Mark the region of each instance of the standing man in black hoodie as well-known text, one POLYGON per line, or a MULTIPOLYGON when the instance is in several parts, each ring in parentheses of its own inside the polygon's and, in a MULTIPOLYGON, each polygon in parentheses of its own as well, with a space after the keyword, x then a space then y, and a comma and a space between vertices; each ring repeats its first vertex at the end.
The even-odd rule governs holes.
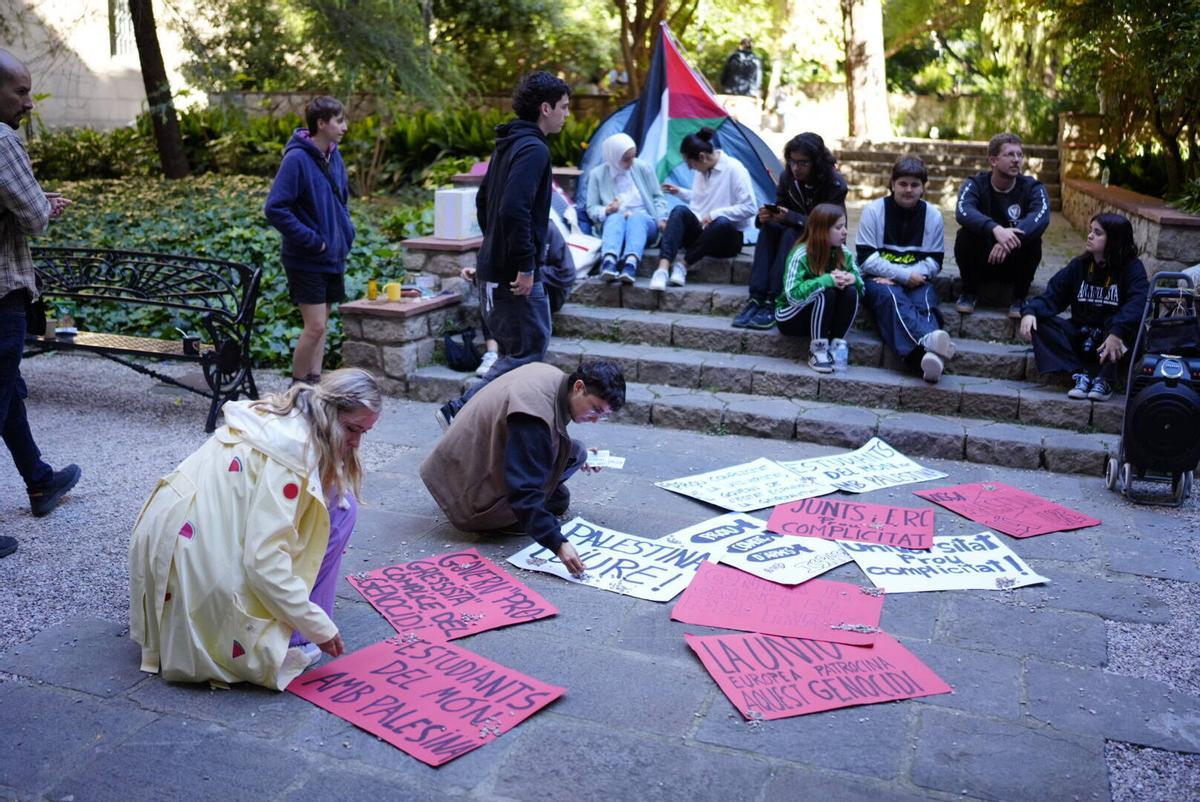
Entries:
POLYGON ((477 197, 477 215, 484 239, 477 256, 476 283, 482 317, 503 354, 479 384, 457 399, 447 402, 434 414, 439 424, 447 430, 458 411, 488 382, 521 365, 544 360, 551 332, 550 306, 538 269, 538 260, 544 249, 552 190, 551 157, 546 136, 560 132, 569 113, 569 85, 548 72, 537 71, 524 77, 513 93, 513 109, 518 118, 497 127, 496 147, 477 197))

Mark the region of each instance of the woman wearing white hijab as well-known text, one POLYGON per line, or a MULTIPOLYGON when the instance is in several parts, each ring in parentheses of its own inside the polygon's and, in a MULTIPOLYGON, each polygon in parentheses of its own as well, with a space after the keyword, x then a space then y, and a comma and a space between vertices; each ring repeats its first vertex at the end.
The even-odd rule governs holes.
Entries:
POLYGON ((594 224, 602 230, 602 251, 601 274, 607 282, 621 281, 628 284, 635 283, 637 268, 646 245, 656 239, 659 231, 665 226, 667 203, 654 171, 649 164, 636 158, 636 146, 631 136, 619 132, 605 140, 602 145, 603 163, 590 170, 587 186, 587 211, 594 224))

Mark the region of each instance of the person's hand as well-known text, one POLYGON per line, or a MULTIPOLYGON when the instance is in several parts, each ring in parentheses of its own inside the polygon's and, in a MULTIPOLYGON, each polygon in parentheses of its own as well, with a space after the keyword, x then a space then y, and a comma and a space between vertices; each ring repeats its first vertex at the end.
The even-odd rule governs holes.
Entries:
POLYGON ((615 198, 607 205, 605 210, 606 214, 611 214, 616 211, 620 208, 620 198, 615 198))
POLYGON ((848 271, 840 270, 836 270, 831 273, 836 289, 842 289, 846 287, 851 286, 855 283, 854 275, 848 271))
POLYGON ((327 243, 323 242, 322 243, 320 249, 319 248, 318 253, 323 253, 326 251, 327 247, 327 243))
POLYGON ((787 209, 781 207, 777 212, 774 212, 772 218, 774 222, 782 224, 787 222, 789 213, 787 209))
POLYGON ((905 282, 905 286, 910 289, 918 288, 926 283, 927 279, 925 275, 916 270, 912 270, 907 281, 905 282))
POLYGON ((894 285, 895 283, 892 279, 885 277, 880 276, 870 279, 875 283, 883 285, 894 285))
POLYGON ((463 267, 460 272, 460 278, 467 282, 474 283, 476 278, 476 268, 472 267, 463 267))
POLYGON ((1118 362, 1127 350, 1122 340, 1114 334, 1109 334, 1098 348, 1099 362, 1102 364, 1106 362, 1118 362))
POLYGON ((1003 245, 1008 253, 1018 249, 1021 245, 1021 233, 1019 229, 997 226, 992 229, 992 233, 998 245, 1003 245))
POLYGON ((333 638, 323 643, 318 644, 318 648, 324 653, 335 658, 340 656, 345 650, 344 642, 338 633, 333 638))
POLYGON ((996 243, 993 247, 989 254, 988 259, 988 264, 1000 264, 1008 257, 1010 250, 1000 243, 996 243))
POLYGON ((510 283, 510 288, 515 295, 522 296, 527 296, 531 294, 533 283, 533 272, 519 272, 516 280, 510 283))
POLYGON ((664 231, 667 226, 667 219, 660 219, 658 222, 658 227, 660 231, 664 231))
POLYGON ((701 222, 702 227, 706 228, 713 222, 713 218, 709 215, 705 215, 700 222, 701 222))
POLYGON ((666 192, 670 194, 675 195, 679 193, 679 187, 670 183, 663 182, 662 189, 666 192))
POLYGON ((1033 334, 1037 328, 1036 316, 1032 314, 1026 314, 1021 319, 1019 329, 1019 334, 1024 341, 1030 342, 1033 334))
MULTIPOLYGON (((586 462, 581 466, 580 470, 586 473, 599 473, 602 469, 602 467, 593 466, 586 462)), ((593 454, 597 453, 597 448, 588 448, 587 450, 589 454, 593 454)))
POLYGON ((564 541, 559 547, 556 553, 559 559, 562 563, 573 576, 578 576, 586 571, 586 567, 582 562, 578 553, 574 546, 568 541, 564 541))
POLYGON ((761 206, 758 211, 757 218, 760 223, 764 223, 772 221, 776 218, 774 214, 767 206, 761 206))
POLYGON ((45 192, 45 196, 50 205, 50 219, 57 219, 67 207, 73 204, 73 201, 56 192, 45 192))

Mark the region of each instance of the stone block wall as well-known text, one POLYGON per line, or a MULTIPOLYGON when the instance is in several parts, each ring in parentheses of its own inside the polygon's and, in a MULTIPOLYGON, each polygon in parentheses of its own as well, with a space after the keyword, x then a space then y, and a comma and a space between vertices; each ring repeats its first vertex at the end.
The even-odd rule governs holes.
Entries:
POLYGON ((1200 262, 1200 216, 1188 214, 1169 207, 1161 200, 1113 186, 1106 187, 1098 183, 1074 178, 1066 178, 1063 183, 1063 213, 1076 228, 1085 229, 1091 217, 1099 212, 1116 212, 1124 215, 1131 221, 1137 246, 1147 269, 1151 275, 1163 270, 1177 271, 1200 262))
POLYGON ((343 365, 350 367, 359 367, 370 370, 380 377, 385 392, 394 395, 407 395, 409 376, 418 369, 434 362, 436 346, 445 330, 461 327, 465 315, 458 295, 441 295, 429 298, 400 302, 360 300, 340 306, 345 336, 342 349, 343 365))

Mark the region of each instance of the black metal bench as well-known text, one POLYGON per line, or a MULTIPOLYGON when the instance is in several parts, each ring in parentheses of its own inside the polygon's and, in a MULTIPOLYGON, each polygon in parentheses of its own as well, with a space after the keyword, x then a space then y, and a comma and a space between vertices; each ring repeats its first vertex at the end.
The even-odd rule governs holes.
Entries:
POLYGON ((43 298, 51 309, 57 300, 68 300, 84 306, 155 307, 187 313, 189 329, 199 335, 169 339, 111 332, 80 331, 73 335, 56 335, 51 327, 46 334, 28 334, 26 357, 49 351, 79 350, 96 353, 144 374, 211 399, 205 430, 213 432, 221 405, 242 395, 255 399, 258 395, 252 372, 251 339, 261 271, 239 263, 198 257, 100 249, 34 247, 33 256, 43 298), (128 357, 199 363, 208 390, 191 386, 128 357))

